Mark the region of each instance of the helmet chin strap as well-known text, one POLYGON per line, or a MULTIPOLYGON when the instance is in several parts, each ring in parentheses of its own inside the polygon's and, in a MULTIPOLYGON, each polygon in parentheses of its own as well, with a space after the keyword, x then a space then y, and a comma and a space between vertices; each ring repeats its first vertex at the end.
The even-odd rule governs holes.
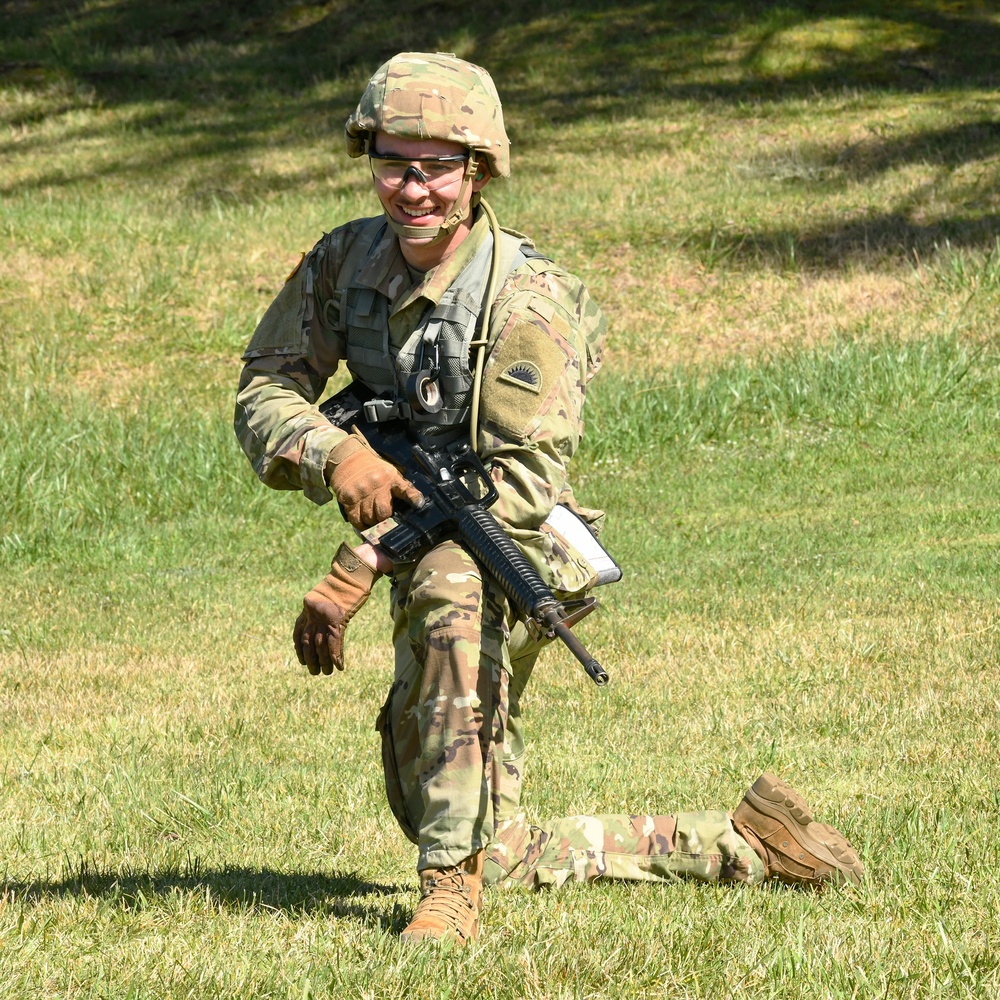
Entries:
POLYGON ((473 207, 478 204, 480 196, 478 192, 474 194, 468 206, 461 208, 466 190, 480 167, 474 156, 470 156, 463 178, 461 187, 452 209, 442 225, 434 227, 411 226, 397 222, 389 215, 388 211, 384 211, 387 221, 397 236, 421 240, 425 246, 431 246, 449 237, 469 215, 473 207))

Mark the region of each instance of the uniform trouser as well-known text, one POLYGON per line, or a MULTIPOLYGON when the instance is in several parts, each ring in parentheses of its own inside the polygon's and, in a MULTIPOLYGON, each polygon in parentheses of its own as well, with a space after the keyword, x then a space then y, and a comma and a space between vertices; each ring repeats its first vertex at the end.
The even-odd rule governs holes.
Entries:
POLYGON ((759 881, 765 875, 761 860, 732 827, 727 813, 717 811, 646 817, 621 815, 564 818, 532 826, 519 810, 525 751, 519 701, 542 644, 532 641, 522 623, 511 623, 507 602, 492 581, 484 581, 477 563, 455 542, 443 542, 414 563, 398 566, 393 579, 392 605, 395 676, 378 721, 389 805, 404 832, 418 847, 418 870, 451 866, 487 847, 486 881, 538 887, 601 877, 663 881, 686 875, 709 879, 759 881))

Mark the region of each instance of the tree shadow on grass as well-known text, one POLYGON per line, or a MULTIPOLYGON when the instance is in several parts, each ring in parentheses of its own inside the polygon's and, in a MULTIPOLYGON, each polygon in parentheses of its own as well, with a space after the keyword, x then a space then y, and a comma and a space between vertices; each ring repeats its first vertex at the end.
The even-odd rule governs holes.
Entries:
POLYGON ((460 53, 483 63, 498 77, 521 76, 523 99, 534 103, 558 92, 549 88, 560 75, 572 94, 592 84, 625 107, 641 91, 742 100, 755 93, 801 94, 858 83, 921 91, 931 84, 990 86, 1000 75, 1000 25, 986 5, 963 5, 925 0, 726 0, 710 3, 681 0, 508 0, 487 5, 469 5, 466 0, 416 0, 403 6, 394 0, 220 0, 174 0, 169 5, 127 0, 96 5, 80 0, 7 0, 0 5, 6 42, 0 72, 24 65, 59 66, 92 83, 105 103, 177 95, 202 103, 265 91, 296 94, 319 80, 355 79, 359 71, 366 77, 381 61, 399 50, 464 50, 460 53), (767 61, 792 33, 813 30, 807 63, 789 63, 785 72, 767 61), (719 66, 727 62, 742 72, 724 83, 680 83, 691 68, 719 66), (738 35, 737 49, 725 48, 738 35))
POLYGON ((718 264, 752 267, 834 269, 853 264, 868 266, 893 266, 904 258, 925 258, 944 245, 991 251, 1000 232, 1000 174, 992 163, 1000 156, 1000 121, 985 119, 943 128, 896 136, 892 131, 875 133, 844 146, 804 143, 755 157, 738 169, 752 182, 790 184, 822 196, 855 185, 863 185, 885 173, 915 165, 930 167, 931 175, 924 183, 914 185, 895 204, 854 216, 808 217, 795 227, 724 228, 709 226, 685 234, 663 233, 660 240, 681 243, 711 270, 718 264), (948 204, 948 212, 935 211, 935 201, 948 204))
MULTIPOLYGON (((239 106, 242 120, 212 131, 221 142, 235 128, 248 142, 325 113, 340 125, 353 108, 365 80, 378 64, 399 50, 455 51, 490 68, 515 127, 520 119, 527 126, 518 143, 532 143, 531 124, 541 118, 561 123, 636 114, 648 100, 727 101, 782 100, 859 86, 918 92, 934 86, 990 88, 1000 80, 1000 22, 985 9, 919 0, 732 0, 707 4, 684 0, 509 0, 484 6, 460 0, 415 0, 402 6, 394 0, 224 0, 211 4, 190 0, 161 4, 127 0, 95 5, 79 0, 0 0, 0 79, 56 73, 91 89, 102 108, 170 100, 193 110, 239 106), (327 90, 318 107, 308 96, 319 83, 327 90), (782 63, 785 49, 801 50, 802 58, 782 63)), ((7 110, 7 123, 16 127, 47 111, 24 106, 7 110)))
MULTIPOLYGON (((169 5, 123 0, 96 5, 80 0, 0 0, 0 85, 37 76, 39 99, 0 103, 0 157, 29 158, 40 165, 0 183, 0 195, 56 188, 113 175, 147 183, 184 177, 182 197, 197 202, 248 202, 294 189, 314 188, 334 198, 353 196, 365 179, 343 156, 342 127, 372 69, 399 49, 455 51, 488 67, 497 80, 513 142, 520 152, 551 143, 554 128, 587 120, 607 123, 661 114, 667 100, 698 106, 722 103, 754 116, 765 103, 872 91, 908 94, 991 89, 1000 82, 1000 20, 989 5, 958 5, 939 0, 731 0, 707 4, 686 0, 504 0, 484 7, 461 0, 363 0, 219 0, 177 0, 169 5), (330 147, 330 160, 275 170, 266 152, 300 149, 304 141, 314 148, 330 147), (130 132, 127 159, 69 158, 66 147, 96 145, 130 132), (78 107, 115 112, 72 119, 78 107), (35 127, 58 117, 56 130, 35 127)), ((950 216, 938 223, 924 223, 919 192, 887 207, 879 217, 826 220, 809 229, 720 233, 712 228, 683 235, 652 219, 644 239, 681 240, 711 260, 718 252, 749 264, 802 263, 836 267, 896 241, 910 252, 946 238, 967 245, 986 245, 995 222, 989 188, 949 192, 950 216)), ((747 165, 776 181, 829 187, 926 161, 952 170, 1000 152, 1000 126, 984 112, 981 120, 914 134, 875 133, 848 149, 802 144, 747 165)), ((622 142, 670 146, 664 136, 645 134, 622 142)))
MULTIPOLYGON (((85 167, 64 163, 40 166, 27 178, 4 180, 0 173, 0 195, 63 188, 83 182, 133 175, 139 180, 170 179, 182 171, 191 176, 184 198, 196 206, 205 203, 248 203, 267 196, 322 185, 327 196, 336 199, 355 195, 359 189, 369 190, 369 178, 337 148, 331 148, 329 163, 313 166, 299 165, 298 169, 277 171, 257 164, 251 169, 248 162, 259 148, 257 138, 236 132, 216 136, 205 124, 186 121, 182 115, 166 122, 161 114, 147 130, 156 141, 148 143, 144 152, 133 151, 128 160, 112 159, 85 167)), ((80 124, 57 135, 38 135, 26 140, 0 140, 0 160, 7 154, 33 154, 42 163, 68 144, 101 141, 104 131, 100 125, 80 124)), ((281 140, 265 143, 271 149, 281 144, 281 140)), ((325 118, 325 109, 316 108, 317 115, 325 118)), ((140 133, 145 126, 140 123, 133 126, 140 133)))
POLYGON ((973 217, 953 215, 932 223, 918 223, 900 212, 890 211, 853 219, 823 219, 798 227, 763 228, 746 230, 705 228, 688 233, 676 240, 710 271, 721 265, 736 268, 817 271, 831 271, 854 266, 892 269, 905 259, 915 263, 946 247, 989 251, 994 247, 1000 228, 1000 213, 973 217))
POLYGON ((156 905, 156 899, 177 893, 208 896, 214 905, 244 912, 284 911, 297 914, 353 918, 386 931, 397 931, 405 921, 405 914, 397 901, 381 904, 361 901, 371 897, 388 897, 402 892, 400 886, 368 881, 354 873, 282 872, 266 868, 256 869, 235 865, 205 868, 196 860, 185 866, 164 868, 157 871, 102 871, 84 859, 75 872, 59 880, 0 881, 0 901, 6 897, 40 904, 47 899, 69 896, 97 897, 114 901, 124 909, 138 911, 156 905))

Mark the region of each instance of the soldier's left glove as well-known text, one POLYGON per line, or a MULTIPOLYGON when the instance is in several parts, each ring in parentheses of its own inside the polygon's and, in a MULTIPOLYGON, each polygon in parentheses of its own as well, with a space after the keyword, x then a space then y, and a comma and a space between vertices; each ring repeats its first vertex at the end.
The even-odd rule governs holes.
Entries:
POLYGON ((295 623, 293 641, 298 661, 307 667, 312 675, 332 673, 333 667, 344 670, 343 642, 346 626, 368 598, 374 584, 381 575, 362 560, 343 542, 334 556, 329 573, 304 598, 303 609, 295 623))

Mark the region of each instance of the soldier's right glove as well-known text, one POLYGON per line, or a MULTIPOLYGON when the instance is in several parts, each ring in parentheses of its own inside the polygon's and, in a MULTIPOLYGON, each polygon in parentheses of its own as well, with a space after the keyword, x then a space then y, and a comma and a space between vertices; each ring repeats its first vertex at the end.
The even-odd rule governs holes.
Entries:
POLYGON ((333 667, 344 670, 343 642, 346 626, 368 598, 374 584, 381 575, 356 556, 346 544, 342 543, 334 556, 329 574, 304 597, 303 609, 295 623, 293 641, 298 660, 313 674, 332 674, 333 667))
POLYGON ((352 434, 332 449, 327 460, 326 472, 330 486, 344 510, 347 520, 357 529, 369 528, 391 516, 393 499, 397 497, 419 505, 422 495, 399 471, 395 466, 379 457, 360 434, 352 434))

